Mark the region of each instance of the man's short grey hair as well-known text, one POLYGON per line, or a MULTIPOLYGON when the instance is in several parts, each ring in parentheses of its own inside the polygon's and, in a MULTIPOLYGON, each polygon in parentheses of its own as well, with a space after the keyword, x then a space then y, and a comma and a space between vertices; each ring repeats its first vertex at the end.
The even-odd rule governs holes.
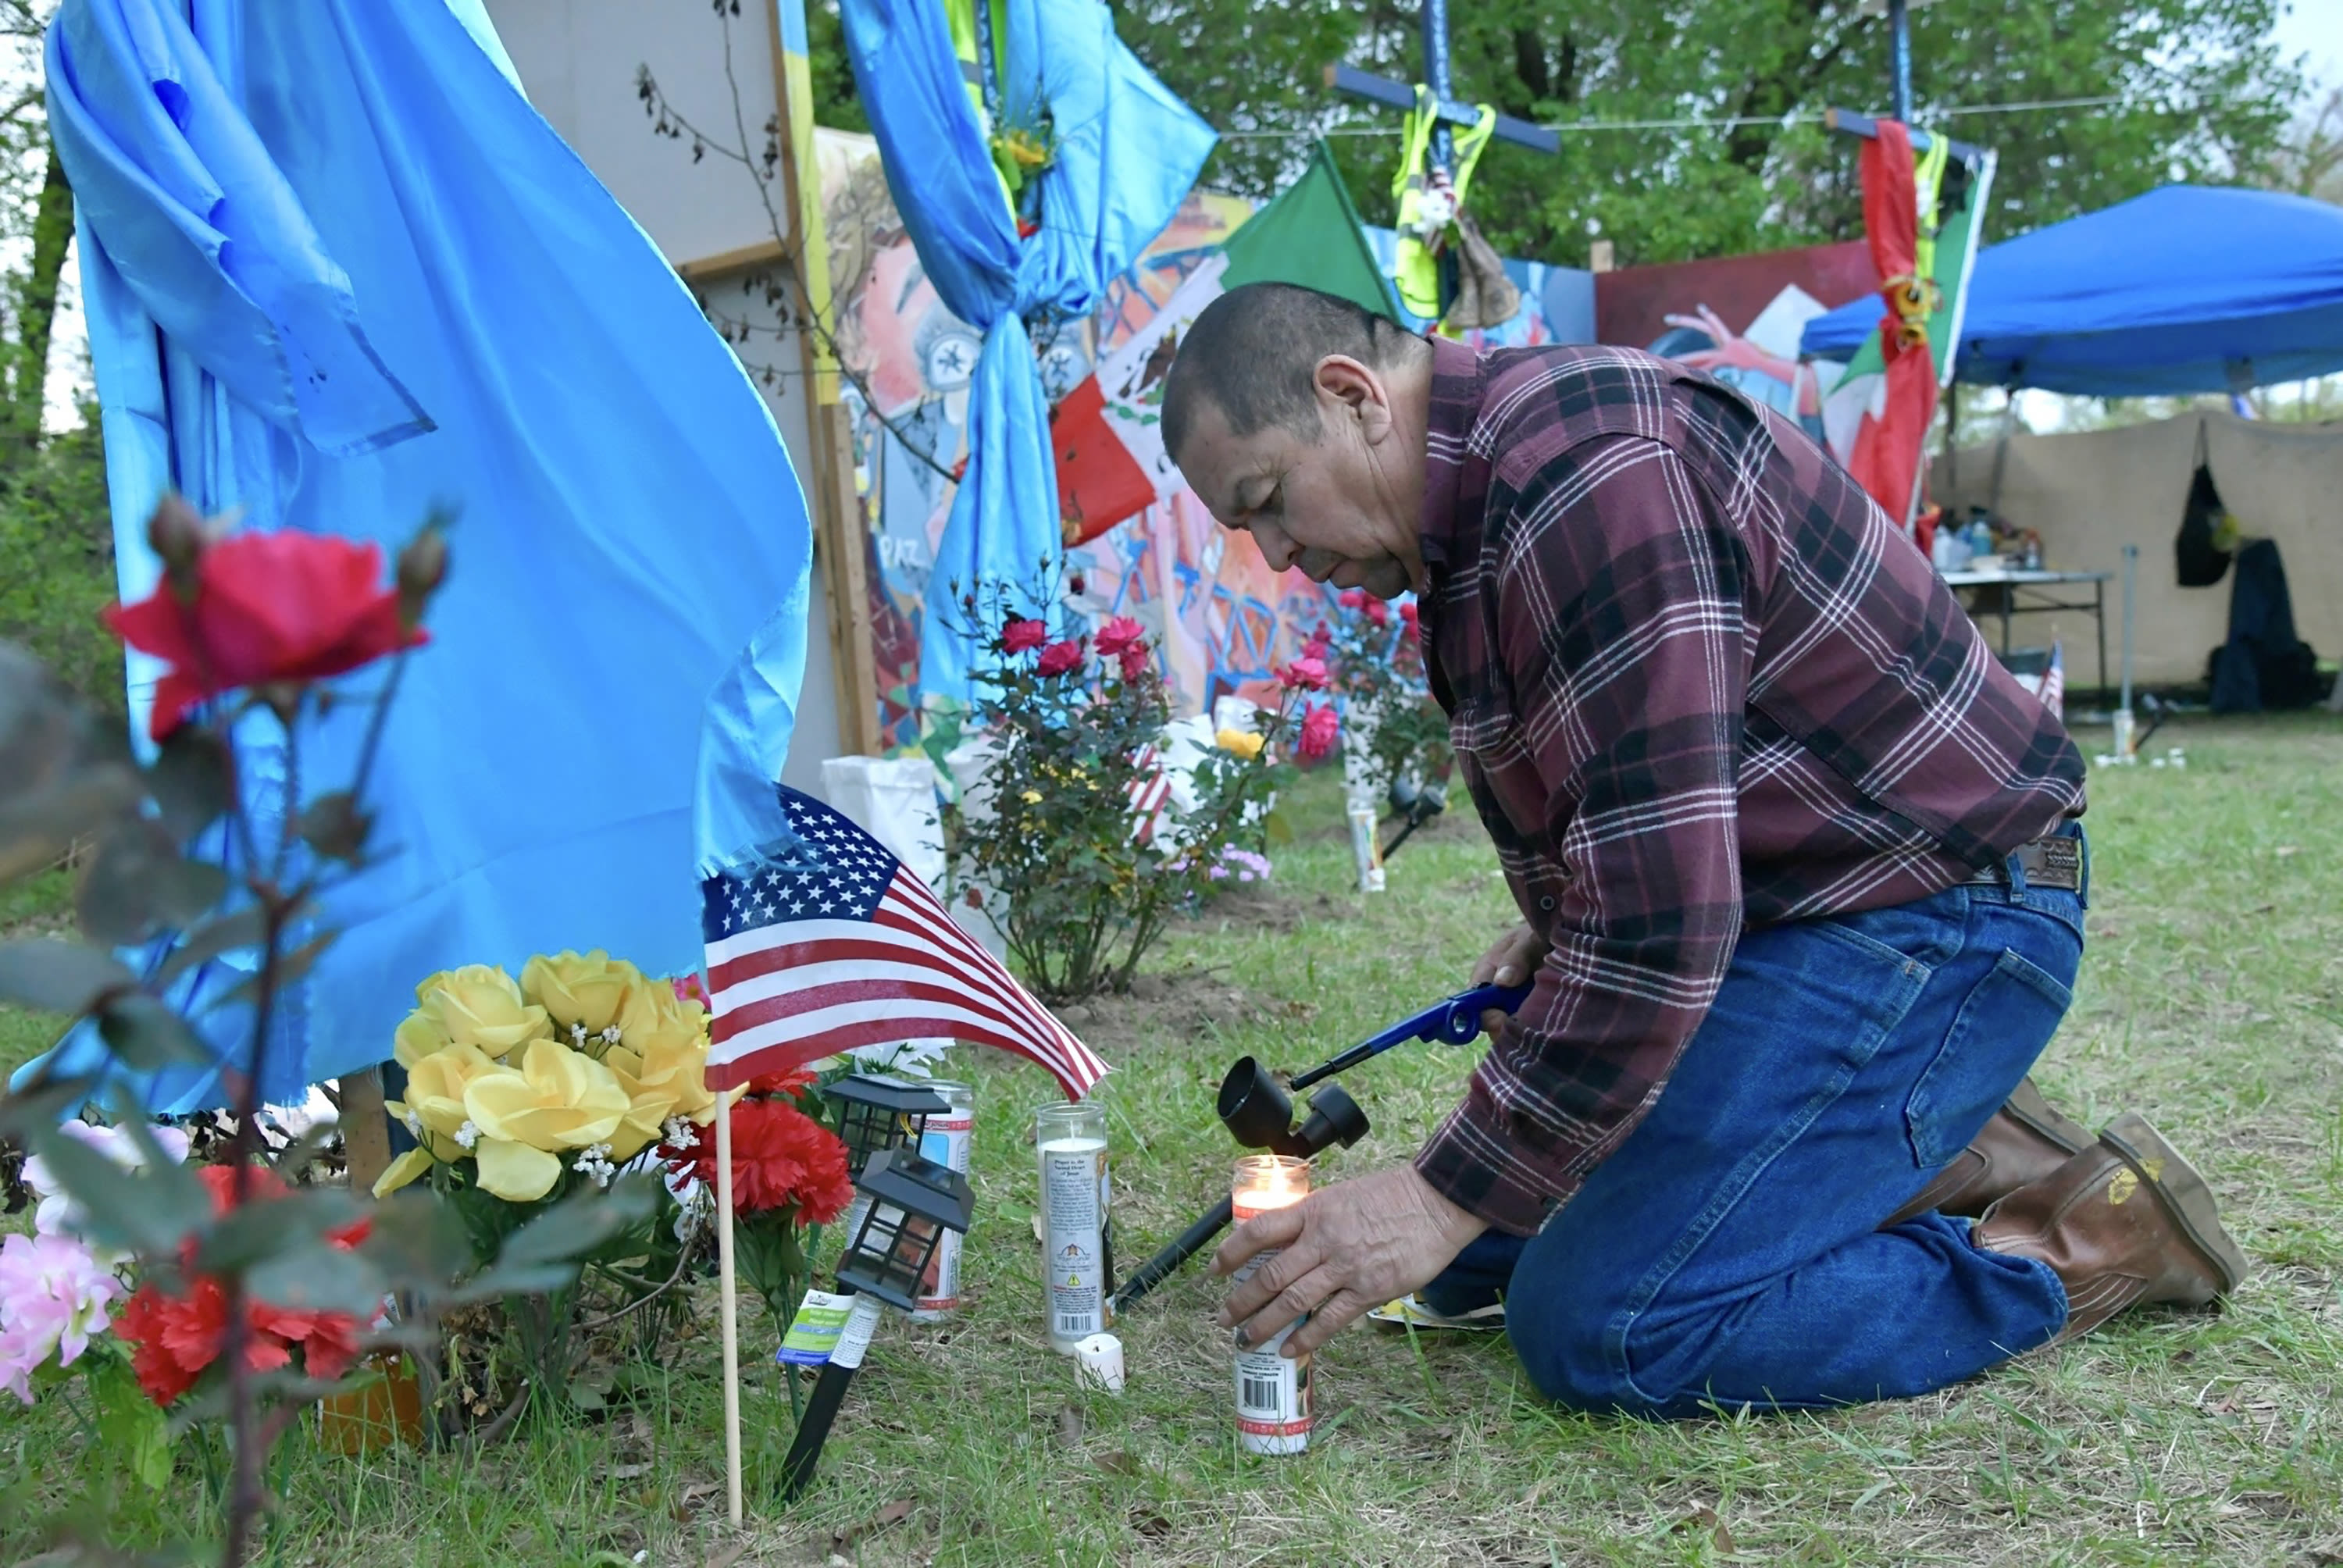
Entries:
POLYGON ((1313 444, 1322 432, 1313 378, 1318 363, 1330 355, 1343 355, 1381 369, 1401 344, 1418 341, 1393 321, 1342 297, 1287 283, 1253 283, 1228 290, 1200 314, 1180 343, 1164 387, 1161 427, 1166 451, 1176 461, 1193 429, 1200 407, 1207 402, 1220 409, 1232 434, 1244 438, 1273 425, 1313 444))

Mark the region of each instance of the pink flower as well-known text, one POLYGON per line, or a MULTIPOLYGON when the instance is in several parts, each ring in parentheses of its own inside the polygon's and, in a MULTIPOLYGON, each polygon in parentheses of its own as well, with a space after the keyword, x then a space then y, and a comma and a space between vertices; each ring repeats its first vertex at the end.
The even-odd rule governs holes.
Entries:
POLYGON ((1081 639, 1068 639, 1051 644, 1042 649, 1037 666, 1038 673, 1045 677, 1061 676, 1075 669, 1082 663, 1083 652, 1081 639))
POLYGON ((1338 596, 1337 602, 1342 608, 1353 610, 1363 609, 1368 601, 1368 597, 1363 589, 1353 588, 1342 591, 1338 596))
POLYGON ((1047 628, 1039 619, 1017 618, 1009 620, 1002 628, 1002 647, 1007 653, 1015 654, 1042 646, 1047 640, 1047 628))
POLYGON ((1379 598, 1369 597, 1364 599, 1363 608, 1370 625, 1378 629, 1385 628, 1389 622, 1389 609, 1385 602, 1379 598))
POLYGON ((1142 627, 1132 618, 1118 616, 1108 619, 1096 633, 1095 642, 1098 652, 1102 656, 1119 656, 1124 649, 1140 643, 1144 634, 1142 627))
POLYGON ((114 1272, 98 1262, 87 1246, 67 1237, 11 1235, 0 1243, 0 1386, 31 1404, 30 1373, 55 1353, 61 1367, 70 1365, 84 1352, 92 1336, 107 1329, 107 1307, 124 1292, 114 1272))
POLYGON ((1292 662, 1277 674, 1280 683, 1288 689, 1323 690, 1328 683, 1328 672, 1322 657, 1305 656, 1292 662))
POLYGON ((1331 654, 1331 642, 1322 635, 1312 638, 1304 647, 1301 657, 1324 661, 1331 654))
POLYGON ((1137 680, 1150 668, 1151 657, 1143 644, 1134 643, 1121 649, 1117 656, 1123 679, 1127 682, 1137 680))
POLYGON ((1306 761, 1318 761, 1330 754, 1334 746, 1339 729, 1339 719, 1332 704, 1309 706, 1302 724, 1296 746, 1297 756, 1306 761))

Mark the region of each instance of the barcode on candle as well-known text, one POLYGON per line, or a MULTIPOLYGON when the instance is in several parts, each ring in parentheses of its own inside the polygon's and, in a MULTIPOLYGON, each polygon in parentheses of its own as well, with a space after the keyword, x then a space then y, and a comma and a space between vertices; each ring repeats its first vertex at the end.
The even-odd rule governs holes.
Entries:
POLYGON ((1085 1337, 1096 1332, 1095 1316, 1090 1313, 1073 1314, 1061 1313, 1058 1317, 1058 1332, 1064 1337, 1085 1337))
POLYGON ((1281 1382, 1278 1378, 1244 1376, 1240 1379, 1240 1403, 1242 1411, 1272 1416, 1283 1415, 1281 1382))

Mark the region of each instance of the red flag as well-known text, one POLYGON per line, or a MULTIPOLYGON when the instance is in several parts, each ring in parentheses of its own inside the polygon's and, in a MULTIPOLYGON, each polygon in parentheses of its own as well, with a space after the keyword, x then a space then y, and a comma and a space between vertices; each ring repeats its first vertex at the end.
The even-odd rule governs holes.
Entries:
POLYGON ((1916 170, 1906 127, 1897 121, 1881 119, 1875 138, 1865 142, 1860 160, 1866 235, 1887 307, 1880 326, 1885 386, 1883 409, 1865 413, 1848 464, 1849 471, 1900 528, 1912 518, 1922 452, 1936 403, 1937 376, 1925 332, 1925 297, 1933 283, 1916 277, 1918 220, 1916 170), (1909 331, 1896 301, 1909 290, 1922 301, 1919 333, 1909 331))

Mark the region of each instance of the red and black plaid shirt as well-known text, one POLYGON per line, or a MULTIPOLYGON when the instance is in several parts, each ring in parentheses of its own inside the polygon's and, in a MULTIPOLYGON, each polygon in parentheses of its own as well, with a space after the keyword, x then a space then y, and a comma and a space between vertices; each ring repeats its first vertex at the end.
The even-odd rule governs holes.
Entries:
POLYGON ((1473 1075, 1469 1094, 1417 1158, 1417 1169, 1445 1196, 1505 1231, 1531 1234, 1640 1121, 1714 999, 1744 928, 1908 902, 1964 880, 2082 809, 2084 763, 2056 719, 2002 668, 1928 564, 1832 459, 1795 427, 1696 371, 1630 349, 1571 347, 1474 352, 1437 340, 1429 422, 1422 629, 1433 693, 1448 714, 1462 769, 1523 914, 1553 945, 1531 997, 1473 1075))

